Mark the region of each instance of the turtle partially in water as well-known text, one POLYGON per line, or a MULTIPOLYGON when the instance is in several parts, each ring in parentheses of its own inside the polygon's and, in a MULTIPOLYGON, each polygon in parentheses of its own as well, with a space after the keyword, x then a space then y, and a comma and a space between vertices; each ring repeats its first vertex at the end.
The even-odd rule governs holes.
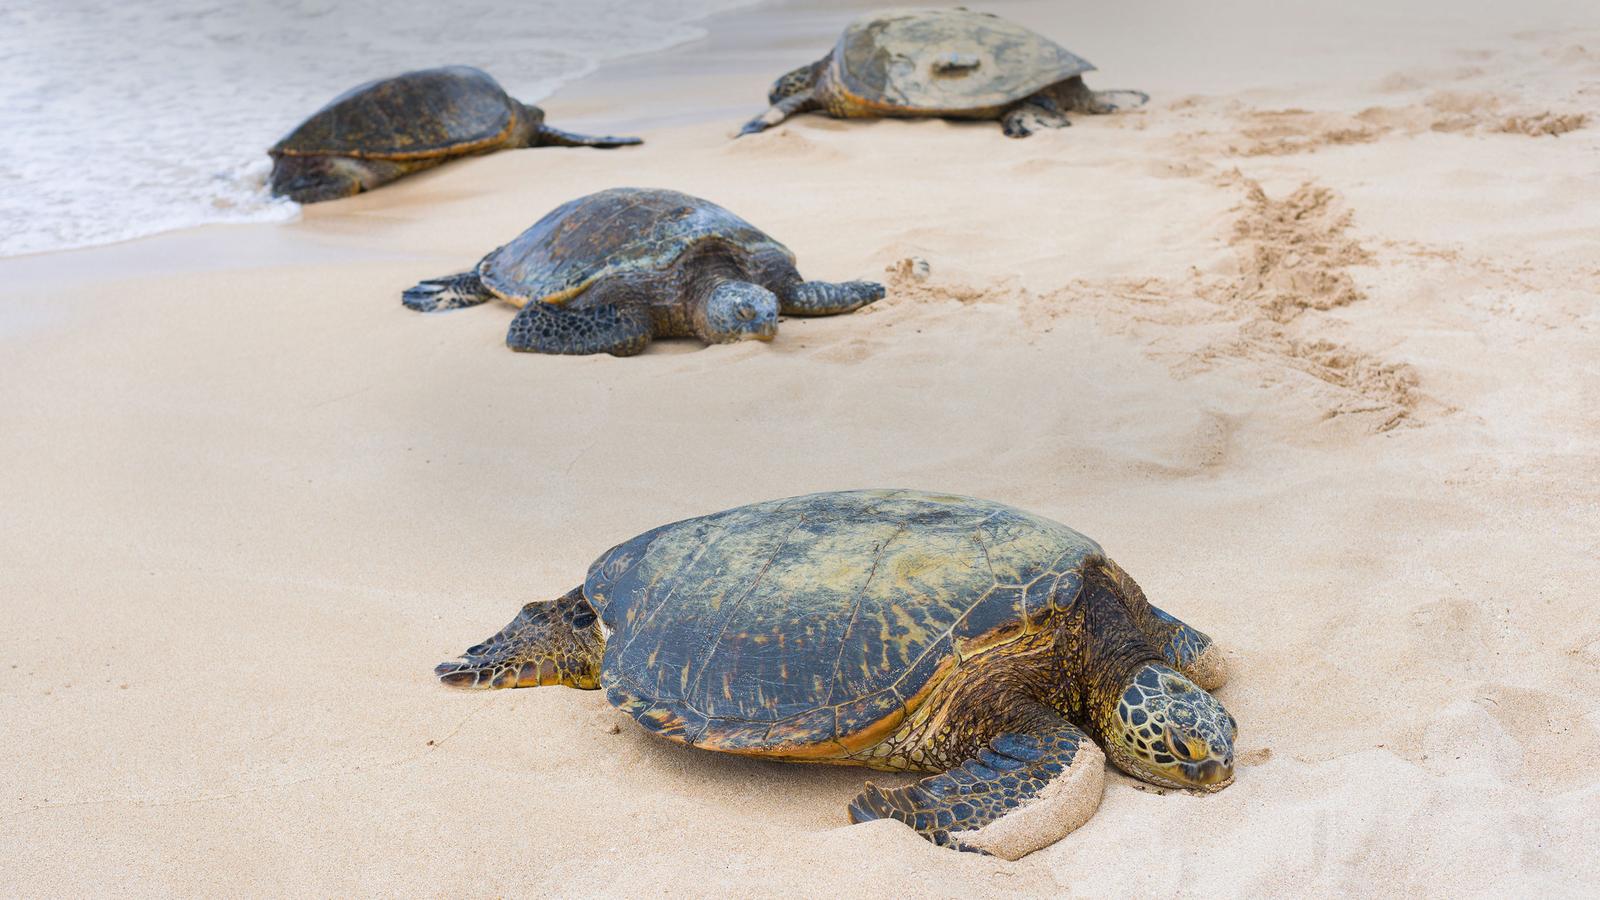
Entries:
POLYGON ((849 312, 885 296, 880 283, 805 281, 796 270, 794 253, 764 232, 716 203, 666 189, 615 188, 578 198, 551 211, 514 240, 486 255, 472 271, 423 281, 402 294, 406 307, 425 312, 471 306, 497 298, 521 308, 508 329, 507 344, 513 350, 561 354, 637 354, 656 336, 695 336, 710 344, 748 339, 771 340, 777 332, 778 315, 815 316, 849 312))
POLYGON ((849 24, 828 56, 779 77, 769 93, 770 110, 743 126, 742 135, 765 130, 796 114, 815 111, 842 118, 893 117, 932 117, 1000 120, 1006 136, 1025 137, 1039 129, 1070 126, 1067 112, 1107 113, 1144 104, 1149 96, 1139 91, 1093 91, 1081 77, 1096 67, 1051 40, 997 16, 958 8, 946 9, 891 9, 868 14, 849 24))
POLYGON ((1140 589, 1093 541, 1062 524, 995 502, 904 490, 872 490, 815 494, 749 505, 658 527, 606 551, 590 567, 585 582, 556 600, 528 603, 505 629, 434 671, 448 685, 481 689, 554 685, 606 690, 609 701, 659 736, 698 748, 781 760, 844 764, 931 774, 903 788, 868 785, 848 806, 851 821, 896 818, 936 844, 1016 858, 1059 839, 1093 815, 1101 797, 1104 757, 1132 776, 1161 786, 1216 791, 1232 783, 1236 722, 1210 693, 1226 680, 1221 652, 1209 637, 1148 603, 1140 589))
POLYGON ((513 99, 486 72, 465 65, 415 71, 362 84, 340 95, 304 121, 268 151, 274 162, 269 184, 273 193, 305 204, 351 196, 456 158, 514 148, 545 146, 585 146, 607 148, 642 143, 635 137, 593 137, 574 134, 546 126, 542 109, 513 99))

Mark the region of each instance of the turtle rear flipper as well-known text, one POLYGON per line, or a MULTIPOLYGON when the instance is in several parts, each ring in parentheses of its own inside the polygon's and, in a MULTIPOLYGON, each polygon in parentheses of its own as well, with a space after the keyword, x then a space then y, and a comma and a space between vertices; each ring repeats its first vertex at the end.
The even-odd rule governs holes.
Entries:
POLYGON ((779 124, 791 116, 822 108, 811 90, 806 90, 781 99, 775 103, 764 113, 744 125, 739 132, 740 136, 757 133, 779 124))
POLYGON ((483 284, 476 270, 425 280, 403 292, 402 301, 407 308, 422 312, 431 312, 449 310, 477 305, 493 299, 493 295, 483 284))
POLYGON ((1030 733, 1006 733, 998 736, 974 758, 951 770, 900 788, 884 789, 869 783, 848 808, 853 824, 880 818, 897 819, 937 845, 1015 859, 1055 842, 1087 821, 1099 807, 1104 782, 1104 755, 1086 733, 1052 712, 1030 733))
POLYGON ((555 146, 609 148, 642 144, 642 139, 637 137, 599 136, 588 136, 565 131, 541 124, 534 133, 528 146, 555 146))
POLYGON ((554 601, 528 603, 508 625, 486 641, 468 648, 460 660, 438 664, 434 671, 444 684, 454 687, 483 689, 561 685, 588 690, 597 689, 604 642, 597 614, 585 598, 581 586, 554 601))

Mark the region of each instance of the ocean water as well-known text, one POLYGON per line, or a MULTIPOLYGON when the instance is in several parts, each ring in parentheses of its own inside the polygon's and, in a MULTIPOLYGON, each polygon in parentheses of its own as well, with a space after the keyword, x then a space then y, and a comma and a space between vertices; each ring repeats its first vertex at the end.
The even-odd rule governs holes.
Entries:
POLYGON ((271 198, 263 187, 271 165, 264 151, 303 118, 349 86, 410 69, 457 63, 484 67, 517 98, 534 103, 610 59, 662 48, 704 36, 694 21, 753 0, 271 0, 156 0, 140 3, 76 0, 5 0, 0 3, 0 257, 112 242, 200 224, 288 220, 298 215, 296 204, 271 198))

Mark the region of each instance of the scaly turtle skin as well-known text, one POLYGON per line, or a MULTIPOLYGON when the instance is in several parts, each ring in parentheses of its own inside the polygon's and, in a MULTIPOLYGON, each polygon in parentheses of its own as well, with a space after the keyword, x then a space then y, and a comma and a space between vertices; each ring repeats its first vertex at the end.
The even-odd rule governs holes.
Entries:
POLYGON ((830 53, 818 62, 790 71, 775 82, 769 94, 770 110, 743 126, 741 135, 762 131, 797 113, 816 111, 840 118, 889 117, 936 117, 970 119, 999 119, 1007 136, 1024 137, 1041 127, 1060 128, 1071 124, 1065 112, 1107 113, 1144 104, 1149 96, 1137 91, 1091 91, 1080 77, 1095 67, 1052 41, 996 15, 957 9, 890 9, 866 15, 849 24, 830 53))
POLYGON ((870 784, 848 807, 851 821, 896 818, 937 844, 1016 858, 1052 842, 1087 820, 1099 803, 1105 756, 1127 773, 1162 786, 1216 791, 1232 781, 1234 720, 1209 693, 1226 680, 1220 652, 1208 637, 1149 604, 1136 584, 1089 539, 1059 523, 990 501, 899 489, 815 494, 745 506, 656 528, 610 549, 591 565, 585 583, 555 601, 529 603, 506 629, 435 672, 452 686, 490 688, 561 684, 606 691, 609 701, 659 736, 698 748, 784 760, 844 764, 932 774, 906 787, 883 789, 870 784))
POLYGON ((544 146, 587 146, 607 148, 641 143, 633 137, 590 137, 568 133, 543 125, 544 113, 537 107, 516 102, 486 72, 463 65, 411 72, 363 84, 340 95, 292 131, 268 151, 275 161, 270 181, 273 193, 305 204, 350 196, 455 158, 513 148, 544 146))
POLYGON ((486 255, 473 271, 423 281, 403 294, 404 305, 419 311, 436 311, 478 304, 497 297, 521 309, 510 326, 506 344, 515 350, 565 354, 609 353, 621 356, 639 353, 653 336, 695 336, 708 343, 775 337, 778 314, 810 316, 849 312, 884 296, 882 285, 869 282, 828 283, 802 280, 789 249, 740 217, 709 201, 669 190, 617 188, 582 197, 556 208, 511 242, 486 255))

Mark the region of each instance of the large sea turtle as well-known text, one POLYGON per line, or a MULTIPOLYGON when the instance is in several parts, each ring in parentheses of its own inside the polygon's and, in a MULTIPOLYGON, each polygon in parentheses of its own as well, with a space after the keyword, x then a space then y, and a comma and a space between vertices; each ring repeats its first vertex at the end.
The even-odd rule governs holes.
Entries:
POLYGON ((543 110, 511 98, 489 74, 472 67, 452 66, 411 72, 370 82, 346 91, 304 121, 268 151, 274 161, 270 182, 272 192, 305 204, 350 196, 455 158, 513 148, 544 146, 586 146, 607 148, 641 143, 635 137, 588 137, 545 126, 543 110))
POLYGON ((954 9, 888 9, 868 14, 849 24, 828 56, 781 76, 769 91, 770 110, 743 126, 741 135, 762 131, 797 113, 816 111, 843 118, 888 117, 933 117, 1000 120, 1007 136, 1024 137, 1043 127, 1058 128, 1070 125, 1066 112, 1106 113, 1147 103, 1148 95, 1137 91, 1091 91, 1081 77, 1096 67, 1057 44, 1021 26, 991 14, 954 9))
POLYGON ((862 765, 885 770, 935 773, 904 787, 867 786, 848 806, 852 822, 893 817, 937 844, 1016 858, 1055 841, 1091 817, 1100 800, 1105 755, 1124 772, 1160 786, 1217 791, 1233 780, 1235 721, 1210 693, 1226 680, 1221 653, 1210 638, 1148 603, 1138 586, 1088 538, 1056 522, 996 502, 904 490, 872 490, 814 494, 750 505, 658 527, 606 551, 590 566, 585 582, 556 600, 528 603, 505 629, 434 671, 448 685, 485 688, 555 685, 606 690, 609 701, 655 734, 693 747, 782 760, 862 765))
POLYGON ((514 350, 567 354, 609 353, 621 356, 639 353, 653 336, 695 336, 708 343, 775 337, 779 315, 814 316, 849 312, 885 296, 882 285, 870 282, 833 283, 803 280, 795 268, 793 252, 754 226, 715 203, 671 190, 616 188, 585 196, 557 207, 509 243, 488 254, 469 272, 427 280, 402 293, 404 305, 422 312, 476 305, 496 297, 521 308, 511 323, 506 342, 514 350))

